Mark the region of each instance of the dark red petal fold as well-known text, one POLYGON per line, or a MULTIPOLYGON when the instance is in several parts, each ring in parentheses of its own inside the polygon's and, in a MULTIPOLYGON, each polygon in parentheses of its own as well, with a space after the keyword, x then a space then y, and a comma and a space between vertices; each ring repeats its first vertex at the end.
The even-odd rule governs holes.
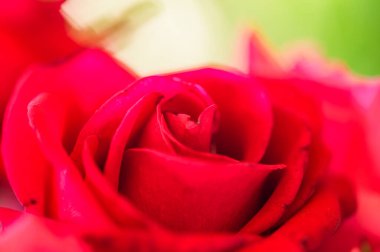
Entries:
POLYGON ((311 133, 309 129, 305 127, 304 122, 288 111, 283 110, 279 110, 275 112, 274 121, 274 127, 268 148, 262 162, 273 164, 283 163, 288 167, 270 181, 272 185, 275 189, 268 188, 270 195, 266 203, 254 217, 247 224, 242 231, 244 232, 261 233, 276 225, 284 214, 295 198, 301 185, 308 159, 308 149, 311 139, 311 133))
POLYGON ((338 191, 333 187, 326 186, 319 189, 309 202, 294 216, 277 230, 272 236, 280 236, 285 237, 295 243, 302 245, 306 251, 312 251, 319 247, 322 242, 336 232, 347 210, 345 209, 346 205, 342 201, 343 198, 350 200, 354 199, 354 196, 351 191, 338 191))
POLYGON ((95 158, 99 142, 96 136, 92 135, 85 139, 81 157, 82 159, 80 164, 86 174, 85 179, 86 184, 102 207, 109 215, 110 219, 114 220, 116 224, 120 225, 123 229, 125 227, 134 228, 145 228, 149 223, 135 208, 130 202, 125 200, 115 189, 114 186, 109 183, 101 172, 101 170, 95 162, 95 158))
POLYGON ((138 100, 126 113, 111 139, 110 147, 108 151, 108 155, 104 170, 104 176, 114 185, 116 190, 119 186, 119 178, 122 161, 125 149, 132 147, 139 141, 138 138, 143 132, 144 127, 150 116, 154 113, 155 107, 162 94, 158 93, 149 93, 138 100))

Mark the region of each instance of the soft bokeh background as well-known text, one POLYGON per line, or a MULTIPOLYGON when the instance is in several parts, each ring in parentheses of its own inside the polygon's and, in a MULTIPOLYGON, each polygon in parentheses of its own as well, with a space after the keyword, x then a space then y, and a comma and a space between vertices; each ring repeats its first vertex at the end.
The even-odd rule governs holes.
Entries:
POLYGON ((110 1, 76 0, 66 0, 63 11, 70 23, 78 30, 77 34, 94 33, 98 38, 107 38, 101 43, 118 58, 143 75, 213 64, 220 64, 241 67, 233 59, 238 39, 242 31, 248 27, 258 30, 277 51, 287 51, 291 44, 309 41, 317 45, 325 55, 332 59, 344 61, 354 73, 365 75, 380 75, 380 0, 115 0, 110 1))
POLYGON ((274 43, 277 48, 282 48, 289 44, 289 42, 308 39, 314 41, 320 45, 326 54, 330 57, 342 60, 353 70, 358 73, 365 75, 380 75, 380 0, 216 0, 225 16, 228 21, 226 29, 233 33, 236 26, 244 23, 248 23, 261 29, 266 36, 274 43))

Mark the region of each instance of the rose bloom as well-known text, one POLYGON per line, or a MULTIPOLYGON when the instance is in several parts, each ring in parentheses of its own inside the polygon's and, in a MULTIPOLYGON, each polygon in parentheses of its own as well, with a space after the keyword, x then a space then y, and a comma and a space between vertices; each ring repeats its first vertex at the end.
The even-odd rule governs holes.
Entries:
POLYGON ((345 163, 331 162, 334 152, 344 147, 329 144, 325 139, 339 137, 341 132, 326 128, 330 119, 324 112, 325 103, 319 94, 336 89, 326 89, 325 81, 308 73, 294 77, 292 71, 286 73, 266 54, 261 45, 252 40, 251 49, 250 74, 244 74, 237 71, 207 68, 159 76, 139 78, 130 70, 121 66, 105 53, 95 49, 85 51, 58 63, 32 67, 21 77, 8 105, 3 126, 2 153, 7 176, 14 191, 26 214, 2 209, 0 215, 5 232, 0 238, 0 248, 24 251, 211 251, 314 251, 338 229, 344 218, 353 213, 355 202, 351 185, 337 173, 328 172, 333 165, 339 166, 345 163))

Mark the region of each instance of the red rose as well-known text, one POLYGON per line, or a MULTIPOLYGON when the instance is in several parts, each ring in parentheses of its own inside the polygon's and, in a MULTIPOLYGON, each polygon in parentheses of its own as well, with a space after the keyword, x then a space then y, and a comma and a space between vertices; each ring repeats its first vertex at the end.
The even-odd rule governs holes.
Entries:
POLYGON ((278 86, 237 72, 212 69, 204 69, 165 76, 156 76, 139 79, 132 73, 121 67, 102 51, 89 50, 57 65, 31 68, 21 79, 8 106, 4 123, 2 151, 7 175, 19 201, 28 213, 44 216, 72 226, 76 238, 96 250, 108 249, 198 251, 237 251, 312 250, 333 233, 344 217, 353 211, 351 191, 342 180, 336 178, 332 184, 323 171, 328 168, 329 155, 322 141, 321 130, 323 116, 318 100, 296 89, 287 81, 278 86))

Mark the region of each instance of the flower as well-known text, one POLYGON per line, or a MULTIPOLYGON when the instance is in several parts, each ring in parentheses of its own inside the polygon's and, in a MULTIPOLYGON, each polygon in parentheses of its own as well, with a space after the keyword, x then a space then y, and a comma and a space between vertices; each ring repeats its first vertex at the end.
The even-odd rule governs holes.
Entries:
POLYGON ((285 81, 280 85, 235 71, 209 68, 158 76, 139 78, 129 70, 122 67, 102 51, 91 49, 54 65, 38 66, 31 69, 21 78, 9 104, 4 122, 2 151, 5 166, 10 183, 26 212, 72 225, 76 236, 94 249, 114 248, 164 250, 171 249, 183 251, 197 250, 230 251, 249 249, 260 251, 281 249, 298 250, 314 250, 326 238, 332 235, 343 219, 353 213, 354 205, 351 187, 343 179, 326 177, 329 156, 322 137, 323 114, 318 99, 294 88, 292 82, 285 81))

